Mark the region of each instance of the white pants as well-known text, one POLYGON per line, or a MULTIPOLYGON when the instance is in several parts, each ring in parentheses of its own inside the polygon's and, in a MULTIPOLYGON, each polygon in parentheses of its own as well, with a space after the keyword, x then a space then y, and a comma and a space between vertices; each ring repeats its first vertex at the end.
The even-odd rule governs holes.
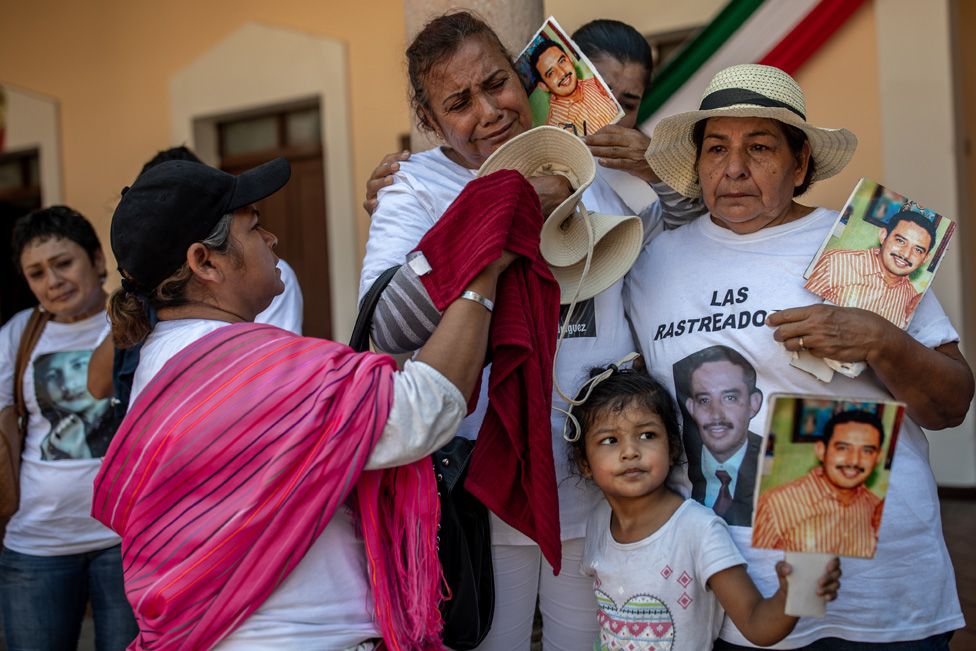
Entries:
POLYGON ((553 576, 551 567, 542 556, 537 545, 492 545, 492 556, 495 586, 495 606, 493 622, 489 634, 476 651, 520 651, 529 649, 537 595, 543 622, 543 651, 592 651, 598 631, 596 599, 594 595, 592 578, 581 575, 579 569, 585 540, 581 538, 562 542, 562 568, 559 576, 553 576))

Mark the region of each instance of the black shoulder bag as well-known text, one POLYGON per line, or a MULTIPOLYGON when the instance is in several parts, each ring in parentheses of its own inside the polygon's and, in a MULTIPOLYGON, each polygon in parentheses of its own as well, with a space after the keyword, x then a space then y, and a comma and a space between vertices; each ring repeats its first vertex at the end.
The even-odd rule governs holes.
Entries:
MULTIPOLYGON (((490 629, 494 608, 494 587, 491 551, 489 513, 486 507, 463 488, 467 465, 474 448, 474 441, 455 436, 450 442, 431 456, 438 487, 440 506, 440 519, 438 541, 438 555, 450 596, 439 605, 444 622, 443 639, 445 645, 457 651, 469 651, 483 641, 490 629)), ((360 353, 368 350, 373 316, 379 298, 399 268, 393 267, 383 272, 363 297, 349 345, 360 353)))

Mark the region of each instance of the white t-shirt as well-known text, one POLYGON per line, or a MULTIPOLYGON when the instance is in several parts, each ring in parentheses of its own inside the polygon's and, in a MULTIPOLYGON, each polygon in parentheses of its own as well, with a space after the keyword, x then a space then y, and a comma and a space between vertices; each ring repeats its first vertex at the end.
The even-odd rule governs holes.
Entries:
MULTIPOLYGON (((469 181, 475 178, 476 170, 467 169, 447 158, 440 147, 416 154, 401 163, 393 184, 379 190, 379 205, 372 218, 360 283, 360 299, 381 272, 401 263, 443 214, 469 181)), ((591 367, 606 365, 635 350, 633 339, 623 313, 622 280, 590 300, 579 303, 572 323, 574 335, 566 337, 556 361, 556 378, 564 392, 572 396, 586 378, 591 367)), ((562 540, 584 537, 587 513, 601 496, 595 487, 579 478, 571 467, 567 445, 562 437, 564 416, 553 409, 551 418, 562 540)), ((587 209, 610 215, 624 215, 633 213, 599 175, 582 196, 587 209)), ((532 540, 492 515, 492 544, 534 545, 532 540)), ((477 409, 461 425, 459 435, 475 439, 484 417, 488 381, 485 373, 477 409)), ((658 206, 642 213, 645 231, 650 233, 661 219, 661 210, 658 206)), ((565 408, 565 403, 554 390, 553 406, 565 408)))
POLYGON ((661 528, 642 540, 631 543, 620 543, 614 540, 610 528, 611 510, 606 502, 600 503, 589 519, 581 570, 583 574, 592 577, 599 610, 600 633, 599 650, 667 648, 677 651, 696 651, 710 649, 719 632, 725 612, 706 582, 717 573, 745 562, 732 540, 726 523, 711 510, 691 500, 686 500, 661 528))
MULTIPOLYGON (((764 434, 768 396, 774 392, 803 393, 890 400, 890 395, 870 369, 854 380, 837 374, 828 385, 789 365, 791 353, 773 339, 773 330, 764 324, 765 317, 774 310, 820 303, 820 299, 804 288, 802 274, 834 222, 837 213, 819 208, 800 220, 741 236, 716 225, 707 215, 680 229, 664 233, 649 244, 630 273, 625 297, 638 339, 651 371, 674 391, 673 365, 710 346, 725 345, 741 353, 757 372, 757 387, 764 395, 762 407, 750 422, 749 431, 764 434)), ((883 642, 923 638, 963 626, 950 560, 942 536, 939 505, 934 478, 928 463, 928 443, 921 429, 906 417, 899 436, 876 556, 873 560, 843 559, 843 585, 836 600, 828 605, 826 618, 802 618, 793 633, 775 648, 794 648, 824 637, 834 636, 856 641, 883 642)), ((907 332, 930 349, 959 338, 931 291, 923 299, 907 332)), ((749 571, 763 594, 771 595, 778 587, 773 564, 783 553, 750 548, 751 528, 732 526, 732 536, 749 563, 749 571)), ((731 623, 726 621, 721 638, 741 645, 749 645, 731 623)), ((675 478, 682 489, 689 490, 687 475, 675 478)))
POLYGON ((295 272, 285 260, 280 258, 277 265, 281 272, 281 279, 284 285, 284 289, 282 293, 274 297, 270 305, 255 317, 255 322, 273 325, 300 335, 302 334, 303 312, 303 295, 295 272))
MULTIPOLYGON (((21 379, 28 415, 28 428, 20 469, 20 506, 7 525, 3 545, 16 552, 39 556, 54 556, 80 553, 107 548, 119 543, 118 535, 90 517, 94 480, 115 430, 109 400, 96 400, 87 391, 87 370, 92 351, 108 332, 109 325, 105 311, 73 324, 48 321, 32 353, 30 363, 21 379)), ((15 361, 18 348, 32 310, 26 310, 14 315, 0 330, 0 408, 14 404, 15 361)))
MULTIPOLYGON (((373 620, 373 605, 363 544, 357 536, 352 511, 343 503, 303 558, 283 582, 255 612, 215 648, 221 651, 262 651, 270 649, 300 649, 319 650, 347 649, 381 635, 373 620)), ((406 464, 428 455, 448 442, 466 412, 466 404, 460 391, 438 371, 421 362, 408 362, 403 371, 395 373, 393 406, 381 436, 367 460, 366 469, 375 469, 406 464)), ((187 345, 223 326, 226 322, 201 319, 160 321, 146 340, 134 378, 130 406, 136 408, 138 396, 165 363, 187 345)))

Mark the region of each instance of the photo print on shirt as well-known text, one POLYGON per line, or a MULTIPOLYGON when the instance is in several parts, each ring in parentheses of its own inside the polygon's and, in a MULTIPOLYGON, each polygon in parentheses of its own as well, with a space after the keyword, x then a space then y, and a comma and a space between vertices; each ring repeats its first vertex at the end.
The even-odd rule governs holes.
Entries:
POLYGON ((751 527, 756 473, 763 437, 750 429, 751 422, 762 406, 763 394, 757 384, 755 367, 738 351, 725 345, 715 345, 698 351, 676 362, 672 367, 677 401, 682 414, 684 444, 689 479, 692 484, 692 498, 713 510, 730 525, 751 527))
MULTIPOLYGON (((591 298, 577 302, 573 311, 572 317, 566 327, 565 339, 578 338, 596 338, 597 332, 595 298, 591 298)), ((560 305, 559 326, 561 331, 567 316, 569 305, 560 305)))
POLYGON ((50 430, 40 444, 41 459, 48 461, 97 458, 103 457, 116 429, 116 423, 108 399, 97 400, 87 390, 88 365, 92 354, 90 350, 74 350, 39 355, 33 362, 35 395, 41 414, 50 424, 50 430))

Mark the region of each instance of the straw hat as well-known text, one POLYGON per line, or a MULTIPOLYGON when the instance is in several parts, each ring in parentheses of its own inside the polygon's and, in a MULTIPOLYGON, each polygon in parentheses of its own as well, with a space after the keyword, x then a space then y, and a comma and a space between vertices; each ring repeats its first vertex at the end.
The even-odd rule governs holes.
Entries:
POLYGON ((790 75, 775 67, 756 64, 742 64, 727 68, 717 73, 703 93, 699 110, 677 114, 663 119, 656 125, 646 156, 648 163, 663 181, 686 197, 698 197, 701 193, 696 168, 696 150, 691 136, 696 122, 712 117, 758 117, 771 118, 801 129, 809 139, 812 157, 816 164, 812 182, 835 176, 847 165, 857 146, 857 136, 845 129, 830 129, 817 127, 807 122, 804 95, 798 84, 790 75))
POLYGON ((586 260, 585 256, 573 265, 559 266, 550 265, 550 269, 560 286, 560 304, 570 304, 575 297, 578 302, 592 297, 611 286, 618 280, 632 267, 640 252, 643 233, 643 226, 638 216, 613 216, 590 212, 588 216, 593 228, 595 242, 589 270, 584 274, 586 260))
POLYGON ((478 172, 479 177, 504 169, 516 170, 527 177, 557 174, 567 177, 574 192, 557 206, 547 218, 543 227, 540 247, 547 263, 560 265, 573 264, 581 259, 587 252, 587 235, 581 219, 576 218, 577 208, 584 192, 594 180, 596 172, 595 163, 589 150, 579 138, 560 128, 549 126, 540 126, 525 132, 504 143, 483 163, 478 172))
POLYGON ((570 303, 578 290, 577 300, 584 300, 611 286, 629 270, 640 251, 643 238, 643 229, 639 218, 632 216, 608 216, 587 211, 581 201, 584 192, 594 180, 596 173, 595 163, 589 150, 579 138, 565 130, 550 126, 539 126, 515 137, 503 144, 484 162, 478 172, 479 177, 504 169, 512 169, 528 177, 552 174, 566 176, 574 192, 555 208, 544 223, 540 236, 540 249, 561 287, 561 303, 570 303), (589 258, 589 271, 584 274, 587 258, 589 258))

